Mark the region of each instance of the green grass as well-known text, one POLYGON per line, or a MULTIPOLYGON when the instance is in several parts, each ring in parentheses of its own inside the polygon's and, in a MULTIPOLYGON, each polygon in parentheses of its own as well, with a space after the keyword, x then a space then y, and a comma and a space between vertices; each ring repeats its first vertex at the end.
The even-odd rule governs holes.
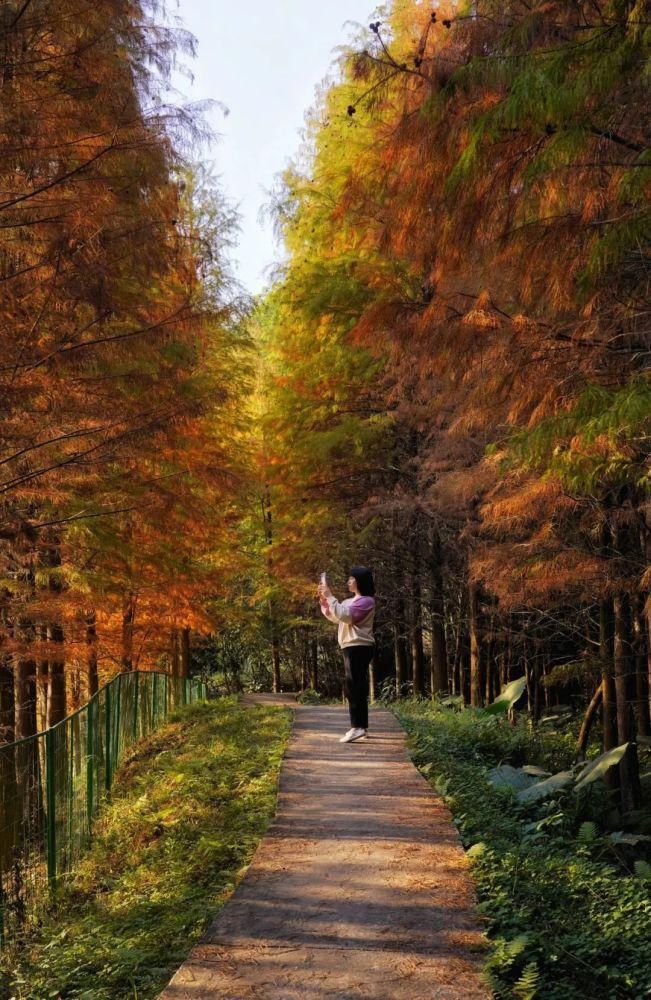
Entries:
POLYGON ((400 702, 393 709, 411 736, 413 759, 446 800, 465 846, 469 848, 482 913, 492 945, 487 965, 496 997, 523 1000, 638 1000, 651 997, 651 876, 648 811, 637 818, 637 828, 644 838, 633 844, 614 845, 609 833, 622 827, 605 787, 597 782, 583 795, 566 788, 538 804, 521 805, 511 788, 495 788, 487 782, 487 770, 502 763, 534 764, 555 772, 571 766, 574 756, 574 734, 536 731, 521 717, 514 728, 502 717, 480 717, 470 709, 456 711, 425 704, 400 702))
POLYGON ((145 1000, 156 997, 231 893, 274 815, 279 767, 290 730, 291 712, 275 707, 242 708, 232 697, 188 707, 174 715, 168 724, 132 750, 120 770, 111 799, 95 829, 95 838, 84 862, 59 890, 57 901, 41 927, 30 934, 20 947, 0 954, 0 996, 5 1000, 51 1000, 75 997, 87 1000, 145 1000))

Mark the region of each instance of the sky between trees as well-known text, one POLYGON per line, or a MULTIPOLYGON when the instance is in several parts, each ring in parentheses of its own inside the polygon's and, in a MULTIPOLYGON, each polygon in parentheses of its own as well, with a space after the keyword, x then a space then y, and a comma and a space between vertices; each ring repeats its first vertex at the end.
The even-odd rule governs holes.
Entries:
POLYGON ((208 158, 214 160, 216 171, 221 176, 226 193, 239 207, 242 229, 238 247, 234 252, 240 279, 249 291, 258 293, 266 282, 263 272, 282 252, 274 243, 271 222, 258 218, 276 173, 282 170, 297 148, 306 110, 313 103, 315 88, 330 69, 335 49, 349 37, 345 21, 367 22, 373 9, 372 0, 331 0, 323 4, 302 0, 285 0, 272 8, 262 0, 253 0, 240 16, 228 0, 178 0, 177 18, 198 40, 198 54, 189 67, 195 82, 178 76, 175 84, 189 101, 216 100, 224 105, 214 107, 207 116, 220 137, 209 149, 208 158))

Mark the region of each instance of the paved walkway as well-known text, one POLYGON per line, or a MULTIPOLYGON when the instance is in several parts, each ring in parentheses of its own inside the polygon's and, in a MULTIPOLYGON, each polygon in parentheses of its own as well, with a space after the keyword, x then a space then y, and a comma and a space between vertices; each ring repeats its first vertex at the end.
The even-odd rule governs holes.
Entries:
POLYGON ((203 939, 171 981, 159 1000, 326 1000, 485 1000, 491 995, 480 979, 483 939, 474 909, 474 892, 456 830, 445 807, 407 758, 403 731, 389 711, 372 710, 369 740, 340 745, 338 738, 349 726, 347 712, 341 708, 297 706, 293 734, 282 768, 277 816, 241 883, 203 939))

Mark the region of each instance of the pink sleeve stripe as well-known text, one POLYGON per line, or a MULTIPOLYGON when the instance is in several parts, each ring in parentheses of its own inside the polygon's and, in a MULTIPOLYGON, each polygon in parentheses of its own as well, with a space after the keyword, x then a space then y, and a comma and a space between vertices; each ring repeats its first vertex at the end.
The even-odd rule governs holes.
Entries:
POLYGON ((375 606, 374 598, 369 596, 362 596, 355 599, 351 605, 350 608, 352 623, 357 624, 361 622, 375 606))

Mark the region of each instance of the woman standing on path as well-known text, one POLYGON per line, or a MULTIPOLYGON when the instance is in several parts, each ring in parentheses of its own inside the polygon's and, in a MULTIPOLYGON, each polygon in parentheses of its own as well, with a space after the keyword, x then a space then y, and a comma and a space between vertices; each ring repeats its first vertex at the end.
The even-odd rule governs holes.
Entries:
POLYGON ((339 741, 350 742, 366 737, 368 730, 368 668, 375 651, 375 644, 372 632, 375 606, 374 594, 375 588, 371 570, 362 566, 352 566, 347 585, 354 596, 339 603, 326 583, 319 584, 319 595, 322 612, 328 620, 338 625, 338 643, 343 652, 345 670, 344 689, 349 705, 351 728, 339 741))

